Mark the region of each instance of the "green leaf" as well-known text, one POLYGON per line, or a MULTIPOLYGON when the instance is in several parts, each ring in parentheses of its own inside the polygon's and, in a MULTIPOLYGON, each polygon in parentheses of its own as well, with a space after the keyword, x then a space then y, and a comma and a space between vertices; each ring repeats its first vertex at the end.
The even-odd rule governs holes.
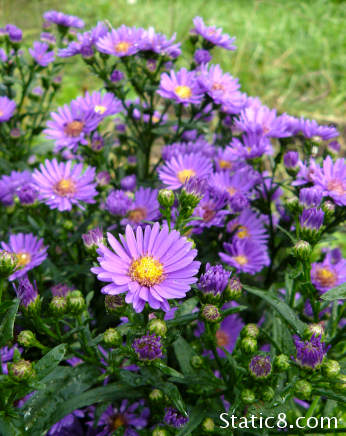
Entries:
POLYGON ((176 357, 179 363, 181 369, 184 374, 194 373, 194 370, 191 365, 191 358, 196 355, 195 351, 191 348, 191 346, 187 343, 183 337, 179 337, 173 344, 174 349, 176 357))
POLYGON ((18 310, 19 304, 19 299, 15 299, 8 307, 6 311, 4 316, 1 321, 0 326, 0 346, 3 346, 7 344, 13 337, 13 330, 15 318, 18 310))
POLYGON ((19 419, 18 416, 11 416, 5 415, 5 412, 0 412, 0 435, 3 436, 21 436, 25 434, 24 432, 24 428, 19 428, 23 425, 22 424, 19 419))
POLYGON ((198 302, 198 298, 196 297, 192 297, 183 302, 179 307, 176 312, 174 317, 175 319, 188 314, 191 314, 193 309, 197 306, 198 302))
POLYGON ((340 285, 332 289, 331 289, 322 295, 321 294, 321 299, 328 301, 332 301, 342 299, 346 299, 346 283, 344 283, 340 285))
POLYGON ((341 393, 334 392, 333 390, 320 388, 317 388, 313 390, 313 393, 318 395, 323 396, 329 399, 337 401, 344 405, 345 403, 346 405, 346 396, 341 393))
POLYGON ((167 382, 165 383, 161 383, 157 384, 157 387, 163 391, 168 397, 171 402, 173 403, 177 410, 179 410, 183 415, 187 416, 186 406, 185 405, 182 398, 178 388, 177 387, 177 386, 172 383, 167 382))
POLYGON ((67 349, 66 344, 60 344, 51 350, 36 363, 35 368, 39 381, 45 377, 56 368, 61 361, 63 359, 67 349))
POLYGON ((190 414, 188 423, 175 435, 178 436, 184 436, 191 435, 192 431, 197 428, 207 414, 205 407, 201 406, 195 406, 197 407, 193 408, 190 414))
POLYGON ((261 298, 271 305, 275 310, 279 312, 281 316, 292 328, 295 332, 302 336, 306 328, 306 324, 300 320, 290 306, 280 299, 271 291, 265 291, 248 286, 244 284, 244 288, 249 292, 261 298))

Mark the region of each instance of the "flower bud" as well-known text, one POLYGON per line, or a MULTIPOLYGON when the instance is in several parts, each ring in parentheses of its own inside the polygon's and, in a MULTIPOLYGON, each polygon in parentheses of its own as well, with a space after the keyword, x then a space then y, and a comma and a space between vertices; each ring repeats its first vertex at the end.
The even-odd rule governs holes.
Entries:
POLYGON ((173 206, 175 199, 175 197, 173 191, 168 189, 161 189, 158 194, 158 200, 161 206, 167 208, 169 208, 173 206))
POLYGON ((85 300, 81 292, 77 290, 73 291, 67 295, 68 307, 70 311, 74 314, 79 314, 84 311, 85 307, 85 300))
POLYGON ((312 390, 312 386, 311 385, 308 381, 304 380, 297 380, 299 381, 295 384, 294 391, 295 395, 300 399, 306 399, 308 400, 310 398, 312 390))
POLYGON ((158 427, 154 429, 152 433, 152 436, 168 436, 168 434, 167 430, 161 427, 158 427))
POLYGON ((249 369, 250 373, 254 378, 258 379, 262 379, 267 378, 271 374, 272 368, 271 362, 269 356, 257 355, 256 356, 252 358, 249 365, 249 369))
POLYGON ((334 385, 334 389, 340 392, 346 393, 346 374, 339 374, 339 375, 336 380, 334 385))
POLYGON ((246 404, 251 404, 255 402, 255 395, 253 391, 249 389, 245 389, 241 391, 241 400, 246 404))
POLYGON ((241 342, 241 346, 242 350, 246 353, 252 354, 253 353, 257 350, 257 340, 253 338, 249 337, 245 337, 241 342))
POLYGON ((107 312, 112 313, 116 313, 122 306, 123 308, 124 302, 123 297, 120 295, 106 295, 105 298, 105 307, 107 312))
POLYGON ((35 346, 38 342, 35 335, 32 331, 28 330, 24 330, 20 332, 17 338, 18 343, 22 345, 27 348, 35 346))
POLYGON ((274 361, 274 365, 278 370, 283 371, 287 371, 290 366, 290 360, 288 356, 284 354, 281 354, 276 356, 274 361))
POLYGON ((321 338, 323 338, 325 333, 323 324, 321 323, 314 323, 308 325, 304 333, 304 335, 305 337, 310 339, 313 336, 317 336, 317 337, 321 336, 321 338))
POLYGON ((334 203, 328 200, 329 201, 325 201, 322 205, 322 210, 324 211, 326 220, 328 220, 333 216, 335 211, 335 207, 334 203))
POLYGON ((197 355, 193 355, 191 359, 191 366, 196 369, 200 368, 203 364, 203 358, 197 355))
POLYGON ((99 247, 104 242, 102 230, 98 227, 97 227, 93 229, 92 229, 87 233, 82 235, 83 243, 84 241, 84 246, 89 250, 93 250, 99 247))
POLYGON ((0 250, 0 277, 6 278, 12 274, 16 269, 18 261, 18 260, 17 256, 13 253, 8 252, 5 250, 0 250))
POLYGON ((35 372, 30 361, 24 360, 23 359, 9 365, 9 374, 14 380, 19 381, 27 380, 31 378, 35 375, 35 372))
POLYGON ((263 400, 263 401, 270 402, 274 398, 275 392, 273 388, 269 386, 267 387, 265 387, 261 392, 261 396, 263 400))
POLYGON ((164 400, 164 396, 162 391, 158 389, 153 389, 149 394, 149 400, 151 400, 153 402, 162 402, 164 400))
POLYGON ((106 345, 112 347, 120 345, 122 341, 122 337, 120 333, 114 328, 109 328, 104 332, 103 339, 106 345))
POLYGON ((202 311, 202 318, 206 321, 213 323, 220 321, 221 317, 221 315, 218 308, 215 306, 211 304, 207 304, 203 306, 202 311))
POLYGON ((208 417, 207 418, 206 417, 202 423, 202 430, 207 433, 213 433, 215 428, 215 424, 212 418, 208 417))
POLYGON ((259 335, 259 329, 256 324, 251 323, 244 326, 241 332, 242 337, 250 337, 256 339, 259 335))
POLYGON ((49 307, 54 316, 58 316, 58 317, 66 313, 67 307, 67 301, 65 297, 61 296, 54 296, 51 301, 49 307))
POLYGON ((158 336, 164 337, 166 335, 167 331, 167 325, 165 321, 155 318, 149 322, 148 327, 150 333, 155 334, 158 336))
POLYGON ((241 297, 242 293, 242 285, 238 277, 231 277, 229 281, 228 285, 225 291, 225 295, 228 300, 237 300, 241 297))
POLYGON ((338 376, 340 372, 340 365, 337 360, 325 359, 322 369, 324 374, 328 379, 332 379, 338 376))
POLYGON ((303 260, 308 260, 310 257, 312 250, 311 246, 309 242, 302 240, 300 240, 294 245, 293 250, 294 254, 298 259, 303 260))

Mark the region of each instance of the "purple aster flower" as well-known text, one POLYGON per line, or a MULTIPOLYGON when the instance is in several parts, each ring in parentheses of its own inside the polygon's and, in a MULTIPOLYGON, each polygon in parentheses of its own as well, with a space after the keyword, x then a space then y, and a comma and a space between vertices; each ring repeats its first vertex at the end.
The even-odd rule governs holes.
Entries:
POLYGON ((178 103, 181 103, 185 105, 192 104, 200 104, 203 98, 203 92, 200 87, 195 71, 189 71, 185 68, 183 68, 176 73, 172 69, 169 74, 164 72, 161 76, 160 85, 157 92, 161 97, 173 100, 178 103))
POLYGON ((121 188, 127 191, 134 191, 136 187, 137 180, 136 179, 136 175, 134 174, 126 176, 120 181, 120 184, 121 188))
POLYGON ((318 336, 313 335, 309 341, 303 341, 299 339, 299 337, 295 336, 294 339, 297 354, 296 359, 300 366, 311 369, 314 369, 320 367, 323 361, 324 357, 328 350, 325 345, 325 344, 321 342, 321 336, 317 337, 318 336))
POLYGON ((49 23, 53 23, 63 27, 69 27, 80 28, 84 27, 84 21, 77 17, 78 16, 67 15, 61 12, 57 12, 57 11, 52 10, 44 13, 43 16, 44 20, 49 23))
POLYGON ((46 160, 44 165, 40 163, 40 172, 37 168, 33 173, 33 179, 39 193, 39 199, 44 202, 52 209, 57 208, 59 211, 70 210, 75 203, 79 208, 84 209, 81 202, 90 203, 95 203, 94 197, 97 195, 96 186, 93 182, 95 175, 95 168, 87 167, 83 174, 83 163, 75 164, 72 168, 72 162, 63 163, 63 162, 58 163, 56 159, 51 160, 53 161, 46 160))
POLYGON ((334 164, 330 156, 327 156, 323 162, 323 166, 318 178, 317 176, 314 181, 317 187, 319 187, 323 190, 323 194, 332 198, 337 205, 342 206, 346 206, 346 165, 344 159, 337 159, 334 164))
POLYGON ((235 120, 235 127, 242 131, 268 137, 281 137, 290 136, 291 134, 288 130, 287 120, 284 115, 278 116, 275 109, 270 110, 267 106, 254 104, 244 109, 240 114, 239 119, 235 120))
POLYGON ((8 121, 13 115, 15 111, 16 107, 16 105, 15 101, 11 100, 8 97, 4 96, 0 98, 0 123, 8 121))
POLYGON ((195 53, 194 54, 194 58, 195 62, 199 65, 202 64, 206 64, 213 58, 208 50, 201 49, 197 49, 195 53))
POLYGON ((302 116, 297 122, 295 128, 296 132, 300 131, 306 138, 321 137, 322 140, 328 140, 339 136, 338 130, 333 126, 327 126, 319 125, 315 120, 311 120, 305 119, 302 116))
POLYGON ((124 73, 122 71, 118 70, 115 69, 111 74, 110 79, 113 83, 115 83, 119 82, 124 79, 124 73))
POLYGON ((322 209, 313 207, 315 208, 305 209, 304 209, 299 219, 300 225, 303 229, 318 230, 319 230, 323 223, 324 219, 324 213, 322 209))
POLYGON ((172 159, 159 168, 158 172, 160 180, 165 184, 167 188, 175 190, 180 188, 188 179, 192 177, 205 178, 209 176, 212 171, 212 165, 211 160, 199 153, 191 154, 173 156, 172 159))
POLYGON ((193 226, 194 233, 198 233, 202 232, 202 229, 206 227, 209 228, 214 226, 219 227, 223 227, 225 217, 229 214, 228 210, 224 209, 227 203, 228 197, 226 193, 219 190, 213 187, 209 187, 205 191, 203 196, 194 211, 193 216, 199 217, 203 220, 193 221, 189 224, 193 226))
POLYGON ((22 205, 29 205, 34 203, 38 196, 37 190, 35 188, 32 183, 29 183, 22 185, 16 192, 17 195, 22 205))
POLYGON ((22 30, 16 26, 12 24, 8 24, 5 26, 5 30, 7 33, 11 42, 16 43, 20 42, 22 39, 22 30))
POLYGON ((210 178, 210 185, 214 186, 218 189, 227 193, 230 200, 235 194, 242 194, 249 197, 253 188, 258 181, 258 174, 250 167, 246 167, 238 171, 232 175, 225 171, 221 172, 214 173, 210 178))
POLYGON ((184 426, 189 420, 189 418, 182 415, 175 408, 171 407, 165 409, 165 411, 164 422, 170 426, 171 426, 175 428, 180 428, 184 426))
POLYGON ((311 188, 302 188, 299 193, 299 201, 303 206, 312 207, 318 207, 322 201, 323 193, 321 189, 318 189, 314 187, 309 187, 311 188))
POLYGON ((207 93, 212 100, 217 104, 224 104, 228 101, 232 99, 234 93, 239 93, 240 83, 239 85, 238 79, 234 78, 228 73, 224 73, 219 65, 203 65, 200 70, 200 74, 198 76, 198 81, 202 90, 207 93))
POLYGON ((230 145, 231 150, 235 159, 239 158, 244 159, 254 159, 263 156, 264 154, 271 155, 273 151, 271 144, 268 138, 252 133, 247 133, 242 136, 242 142, 237 138, 233 139, 230 145))
POLYGON ((155 334, 151 335, 148 334, 140 338, 136 338, 132 345, 134 350, 137 354, 140 360, 150 360, 158 359, 163 357, 162 351, 162 347, 161 338, 155 334))
POLYGON ((251 359, 251 360, 249 364, 249 369, 251 374, 256 378, 260 378, 260 379, 268 377, 270 375, 272 368, 271 361, 269 356, 257 355, 251 359))
POLYGON ((232 220, 227 224, 227 231, 233 233, 233 239, 248 240, 256 243, 257 244, 266 244, 268 239, 268 235, 265 229, 263 220, 254 212, 250 209, 246 209, 241 212, 239 216, 232 220))
POLYGON ((322 172, 320 166, 312 159, 311 158, 308 166, 304 164, 304 163, 300 161, 298 162, 299 170, 299 171, 296 177, 296 181, 295 179, 292 184, 294 186, 298 186, 303 185, 307 183, 314 183, 322 176, 322 172))
POLYGON ((205 273, 201 275, 200 279, 197 285, 198 289, 199 289, 204 293, 211 293, 215 295, 222 293, 227 286, 228 282, 231 272, 227 271, 220 265, 212 266, 207 262, 205 270, 205 273))
POLYGON ((184 181, 183 189, 186 193, 195 196, 193 197, 201 198, 206 192, 208 188, 208 183, 206 179, 195 176, 194 176, 187 178, 185 182, 184 181))
POLYGON ((223 245, 226 253, 220 252, 219 254, 222 261, 232 266, 239 272, 244 272, 253 275, 262 270, 264 266, 267 266, 271 263, 267 252, 267 248, 261 244, 256 243, 245 239, 237 239, 230 243, 224 243, 223 245))
POLYGON ((55 58, 54 51, 48 51, 49 47, 48 43, 36 41, 33 44, 33 48, 29 48, 29 52, 36 62, 38 64, 42 67, 46 67, 51 63, 53 62, 55 58))
POLYGON ((86 137, 96 130, 97 126, 102 121, 102 116, 95 111, 93 107, 86 111, 82 108, 78 102, 74 100, 69 105, 65 105, 59 108, 57 112, 52 112, 51 114, 52 120, 47 121, 47 127, 44 131, 46 137, 55 141, 55 151, 58 151, 63 148, 70 148, 75 152, 78 146, 78 144, 87 145, 88 141, 86 137))
POLYGON ((297 165, 299 160, 299 153, 296 151, 289 151, 285 153, 283 157, 284 164, 286 168, 291 169, 296 168, 297 165))
POLYGON ((125 216, 130 208, 132 203, 131 199, 124 191, 120 190, 112 190, 109 194, 106 200, 106 208, 110 213, 114 215, 125 216))
POLYGON ((10 348, 8 346, 2 347, 0 349, 0 360, 2 367, 2 373, 4 374, 8 374, 8 370, 7 365, 8 362, 12 361, 14 354, 15 350, 18 350, 21 354, 22 350, 20 347, 19 349, 17 344, 10 348))
POLYGON ((170 310, 167 299, 178 298, 183 298, 190 288, 191 284, 197 281, 196 275, 201 264, 193 259, 198 255, 196 250, 192 249, 192 244, 176 230, 169 232, 168 227, 164 225, 161 231, 159 224, 155 223, 152 227, 146 226, 144 230, 138 225, 135 236, 131 226, 126 226, 126 239, 120 234, 121 244, 108 232, 108 241, 114 252, 104 246, 98 249, 100 267, 92 268, 92 272, 98 275, 98 280, 111 282, 102 288, 102 293, 114 295, 126 293, 126 302, 132 304, 136 312, 141 312, 146 302, 154 309, 170 310))
POLYGON ((96 177, 96 181, 99 186, 106 186, 110 183, 111 179, 111 177, 108 171, 102 171, 98 173, 97 173, 96 177))
POLYGON ((249 203, 250 205, 248 198, 243 194, 241 193, 237 193, 230 197, 229 204, 232 211, 232 212, 236 213, 241 212, 245 209, 249 207, 249 203))
POLYGON ((110 115, 113 115, 119 112, 123 109, 122 103, 111 93, 106 93, 102 94, 101 92, 95 91, 90 94, 87 91, 83 97, 77 97, 76 102, 80 105, 81 109, 87 112, 91 110, 103 118, 110 115))
POLYGON ((4 205, 9 206, 13 204, 14 197, 22 187, 28 184, 31 184, 32 180, 32 174, 26 170, 22 172, 12 171, 9 176, 3 175, 0 180, 0 200, 4 205))
POLYGON ((40 35, 40 40, 43 42, 47 43, 51 45, 55 45, 56 41, 56 39, 55 35, 49 32, 42 32, 40 35))
POLYGON ((93 133, 90 146, 93 151, 98 152, 104 147, 104 139, 97 131, 93 133))
POLYGON ((0 48, 0 61, 4 63, 7 62, 8 58, 6 53, 4 49, 2 48, 0 48))
POLYGON ((130 405, 127 399, 126 399, 121 401, 120 407, 114 407, 110 404, 98 421, 98 426, 103 427, 102 432, 98 431, 96 436, 107 436, 117 430, 122 428, 124 436, 139 436, 135 429, 139 430, 144 428, 147 426, 150 413, 149 408, 145 407, 144 401, 140 400, 130 405))
POLYGON ((144 225, 146 221, 155 221, 159 218, 160 214, 159 207, 159 203, 157 199, 158 191, 154 189, 141 187, 136 191, 134 199, 130 206, 125 218, 121 222, 122 225, 131 224, 135 228, 139 225, 144 225))
POLYGON ((17 286, 13 285, 15 290, 16 294, 20 301, 20 304, 26 308, 31 304, 35 302, 39 295, 38 294, 36 283, 32 284, 29 280, 27 276, 23 276, 25 277, 20 277, 18 280, 18 284, 17 286))
POLYGON ((43 244, 43 239, 39 239, 32 234, 26 234, 20 233, 18 234, 10 234, 9 243, 1 242, 1 247, 9 253, 15 253, 17 258, 17 270, 8 279, 12 281, 25 275, 30 270, 41 264, 47 257, 47 248, 43 244))
POLYGON ((168 40, 166 36, 160 33, 155 32, 154 28, 150 27, 149 29, 144 31, 142 37, 140 44, 140 51, 150 51, 164 56, 165 55, 173 59, 177 58, 181 53, 180 47, 181 43, 175 43, 176 33, 168 40))
POLYGON ((161 151, 163 160, 167 161, 172 159, 175 156, 194 153, 193 154, 199 153, 209 158, 213 157, 215 153, 215 147, 210 144, 206 141, 202 139, 198 139, 195 141, 191 141, 179 143, 172 143, 174 144, 164 146, 161 151))
POLYGON ((51 289, 52 295, 55 296, 65 297, 65 296, 74 289, 65 284, 61 283, 60 283, 56 285, 54 285, 51 289))
POLYGON ((99 39, 96 44, 96 48, 101 52, 115 56, 120 57, 130 56, 136 54, 140 49, 140 45, 144 34, 144 30, 140 28, 133 27, 129 27, 122 25, 117 29, 113 29, 104 36, 99 39))
MULTIPOLYGON (((216 337, 217 351, 220 357, 226 357, 226 353, 221 349, 223 348, 230 353, 232 353, 236 344, 237 340, 244 325, 242 320, 238 314, 232 314, 225 317, 221 323, 219 328, 216 332, 216 337)), ((223 306, 223 310, 233 306, 237 306, 237 303, 232 302, 223 306)))
POLYGON ((218 28, 215 26, 206 26, 202 18, 198 16, 193 19, 193 23, 195 27, 192 29, 191 33, 195 34, 200 35, 208 42, 213 46, 219 46, 227 50, 235 50, 236 46, 234 45, 235 37, 231 37, 227 34, 222 34, 222 28, 218 28))
POLYGON ((81 410, 75 410, 74 412, 66 416, 52 426, 48 432, 46 436, 82 436, 85 434, 82 426, 78 419, 84 417, 84 412, 81 410))
POLYGON ((325 292, 346 282, 346 260, 340 257, 336 262, 333 258, 333 251, 330 251, 325 258, 323 262, 319 263, 312 263, 311 274, 311 280, 315 287, 321 292, 325 292))
POLYGON ((246 165, 234 152, 233 147, 228 146, 224 149, 220 147, 217 150, 216 156, 214 158, 217 171, 228 171, 232 170, 233 172, 246 165))
POLYGON ((88 232, 86 234, 82 234, 82 236, 83 242, 86 248, 97 248, 102 244, 104 243, 103 233, 101 228, 99 227, 95 227, 97 228, 92 229, 88 232))

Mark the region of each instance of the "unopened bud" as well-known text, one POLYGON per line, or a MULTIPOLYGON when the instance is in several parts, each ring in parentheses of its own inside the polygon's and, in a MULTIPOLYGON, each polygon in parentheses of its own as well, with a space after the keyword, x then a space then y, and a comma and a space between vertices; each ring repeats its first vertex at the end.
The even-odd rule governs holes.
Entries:
POLYGON ((122 337, 120 333, 114 328, 109 328, 104 332, 103 339, 106 345, 112 347, 120 345, 122 341, 122 337))
POLYGON ((242 294, 242 285, 238 277, 231 277, 229 281, 228 285, 225 291, 225 295, 227 299, 232 300, 236 300, 240 298, 242 294))
POLYGON ((274 361, 274 365, 278 370, 283 371, 287 371, 290 366, 290 360, 288 356, 284 354, 281 354, 276 356, 274 361))
POLYGON ((323 363, 323 367, 322 367, 324 375, 328 378, 330 378, 332 379, 338 376, 340 372, 340 364, 335 360, 325 359, 323 363))
POLYGON ((207 433, 211 433, 214 432, 215 426, 215 424, 212 418, 208 417, 207 418, 206 417, 202 423, 202 430, 207 433))
POLYGON ((52 313, 57 316, 64 315, 62 314, 66 313, 67 307, 67 301, 65 297, 61 296, 54 296, 51 301, 49 307, 52 313))
POLYGON ((158 200, 161 206, 167 208, 169 208, 173 206, 175 199, 175 197, 173 191, 168 189, 161 189, 158 194, 158 200))
POLYGON ((166 335, 167 331, 167 325, 165 321, 155 318, 149 322, 148 327, 150 333, 155 334, 158 336, 164 337, 166 335))
POLYGON ((152 436, 168 436, 168 433, 166 429, 159 427, 158 427, 154 429, 152 433, 152 436))
POLYGON ((9 367, 9 375, 14 379, 17 381, 21 381, 30 379, 34 376, 35 372, 32 365, 30 361, 24 360, 19 360, 18 362, 12 363, 9 367))
POLYGON ((0 250, 0 277, 6 278, 12 274, 16 269, 18 261, 18 259, 15 253, 11 253, 6 251, 7 250, 0 250))
POLYGON ((164 398, 163 392, 161 390, 157 389, 153 389, 149 394, 149 399, 153 402, 161 402, 164 398))
POLYGON ((275 392, 273 388, 269 386, 265 388, 264 388, 261 393, 261 396, 264 401, 269 402, 274 398, 275 392))
POLYGON ((241 400, 246 404, 251 404, 255 402, 255 395, 253 391, 249 389, 245 389, 241 391, 241 400))
POLYGON ((83 243, 84 241, 84 246, 89 250, 93 250, 99 247, 104 241, 103 234, 102 230, 98 227, 97 227, 93 229, 92 229, 88 232, 87 233, 82 235, 83 243))
POLYGON ((303 335, 309 339, 313 336, 315 336, 319 337, 319 336, 323 337, 325 332, 324 329, 324 327, 322 323, 314 323, 308 325, 303 335))
POLYGON ((338 375, 334 385, 335 390, 339 391, 340 392, 346 393, 346 374, 339 374, 339 377, 338 375))
POLYGON ((253 353, 257 350, 257 340, 253 338, 249 337, 244 337, 241 342, 241 346, 242 350, 246 353, 252 354, 253 353))
POLYGON ((293 250, 294 254, 298 259, 305 260, 309 259, 311 254, 312 250, 311 246, 309 242, 302 240, 300 240, 294 245, 293 250))
POLYGON ((202 318, 206 321, 213 323, 220 321, 221 317, 221 315, 218 308, 215 306, 211 304, 206 304, 202 309, 202 318))
POLYGON ((296 396, 300 399, 304 399, 308 400, 310 398, 312 390, 312 386, 311 385, 308 381, 304 380, 297 380, 299 381, 295 384, 294 391, 296 396))
POLYGON ((259 329, 256 324, 251 323, 244 326, 241 332, 242 337, 250 337, 256 339, 259 335, 259 329))
POLYGON ((81 292, 77 290, 73 291, 67 295, 68 307, 71 312, 75 314, 79 314, 84 311, 85 307, 85 300, 81 292))
POLYGON ((18 343, 22 345, 27 348, 34 346, 38 343, 38 342, 35 335, 32 331, 28 330, 24 330, 20 332, 17 339, 18 343))
POLYGON ((191 366, 196 369, 200 368, 203 364, 203 358, 197 355, 193 355, 191 359, 191 366))

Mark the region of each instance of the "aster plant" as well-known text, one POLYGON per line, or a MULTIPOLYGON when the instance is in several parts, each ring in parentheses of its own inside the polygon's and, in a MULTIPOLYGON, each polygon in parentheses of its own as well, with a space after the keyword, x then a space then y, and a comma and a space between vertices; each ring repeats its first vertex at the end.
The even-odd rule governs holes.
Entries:
POLYGON ((279 112, 244 92, 238 79, 212 61, 216 51, 231 56, 236 47, 234 37, 197 16, 184 44, 151 28, 112 26, 109 21, 99 22, 89 30, 81 18, 50 10, 43 15, 44 27, 39 40, 23 42, 22 30, 12 23, 0 29, 0 70, 3 80, 0 90, 0 429, 2 435, 110 435, 143 436, 221 434, 221 413, 247 418, 253 416, 272 417, 284 412, 293 433, 296 416, 336 416, 345 431, 340 410, 345 401, 345 303, 346 261, 336 239, 345 220, 346 164, 340 152, 338 127, 279 112), (69 78, 60 76, 69 57, 94 77, 79 96, 58 106, 56 95, 69 78))

